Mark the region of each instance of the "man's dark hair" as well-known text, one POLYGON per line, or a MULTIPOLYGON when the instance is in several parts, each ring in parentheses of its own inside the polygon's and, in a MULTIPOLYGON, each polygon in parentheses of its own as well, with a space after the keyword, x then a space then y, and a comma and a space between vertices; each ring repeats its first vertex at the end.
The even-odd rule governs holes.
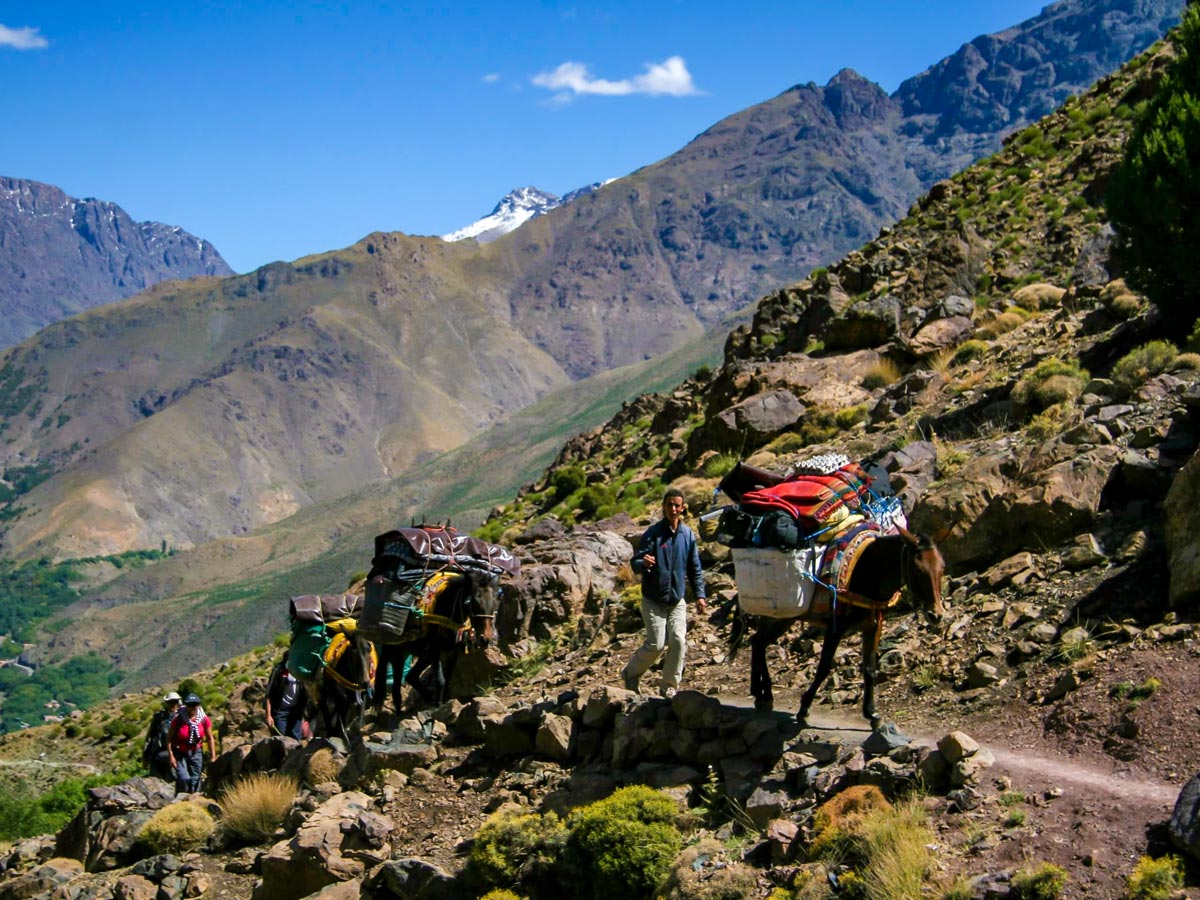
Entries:
POLYGON ((670 488, 664 493, 663 500, 665 501, 674 498, 685 499, 681 490, 677 488, 670 488))

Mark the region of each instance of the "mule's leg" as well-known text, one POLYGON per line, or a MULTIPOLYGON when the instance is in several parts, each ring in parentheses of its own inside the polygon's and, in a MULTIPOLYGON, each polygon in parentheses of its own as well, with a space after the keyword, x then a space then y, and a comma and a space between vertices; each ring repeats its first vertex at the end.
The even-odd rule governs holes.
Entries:
POLYGON ((755 700, 755 709, 762 711, 769 711, 773 709, 773 696, 772 683, 766 657, 767 648, 791 627, 792 621, 787 619, 760 620, 751 639, 751 660, 750 691, 755 700))
POLYGON ((807 719, 810 708, 820 688, 832 669, 834 656, 841 639, 842 633, 831 627, 826 632, 817 667, 812 683, 802 696, 800 707, 796 715, 797 722, 804 727, 808 724, 807 719))
POLYGON ((773 696, 771 682, 766 660, 766 649, 769 642, 765 636, 766 631, 765 627, 761 626, 755 630, 751 640, 750 692, 755 701, 755 710, 768 711, 773 710, 773 696))
POLYGON ((878 652, 882 629, 880 619, 876 618, 865 630, 863 634, 862 666, 863 686, 863 704, 862 709, 864 717, 869 720, 872 730, 879 730, 882 720, 875 710, 875 686, 878 652))

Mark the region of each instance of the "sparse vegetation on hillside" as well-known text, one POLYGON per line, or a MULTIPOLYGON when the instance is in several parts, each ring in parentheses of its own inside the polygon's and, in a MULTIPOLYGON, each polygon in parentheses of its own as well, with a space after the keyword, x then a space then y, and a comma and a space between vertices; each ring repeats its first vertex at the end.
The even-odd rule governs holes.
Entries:
POLYGON ((70 821, 84 805, 86 789, 93 787, 118 783, 129 776, 127 769, 82 778, 72 777, 64 779, 48 790, 40 791, 24 779, 7 775, 0 782, 0 841, 13 841, 32 836, 55 833, 70 821))
POLYGON ((1191 3, 1175 33, 1177 55, 1157 92, 1137 118, 1137 126, 1127 145, 1123 163, 1114 175, 1108 195, 1108 207, 1113 221, 1123 239, 1125 255, 1131 267, 1130 278, 1186 331, 1200 312, 1195 301, 1200 295, 1200 268, 1195 265, 1195 235, 1200 232, 1200 22, 1200 6, 1191 3))

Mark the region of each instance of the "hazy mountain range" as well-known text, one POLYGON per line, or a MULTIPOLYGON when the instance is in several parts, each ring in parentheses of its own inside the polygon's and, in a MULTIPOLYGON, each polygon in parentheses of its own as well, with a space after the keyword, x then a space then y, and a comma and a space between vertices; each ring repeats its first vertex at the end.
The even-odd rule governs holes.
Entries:
POLYGON ((173 283, 50 326, 0 359, 5 469, 29 490, 7 504, 4 550, 12 555, 83 555, 159 545, 191 546, 221 535, 245 534, 374 481, 393 477, 572 381, 657 356, 719 327, 735 312, 861 244, 905 212, 924 189, 998 146, 1002 136, 1085 87, 1161 35, 1178 16, 1182 2, 1063 1, 1018 27, 974 40, 891 95, 847 69, 822 86, 806 83, 720 121, 674 155, 536 217, 488 244, 374 233, 352 247, 226 279, 173 283))
POLYGON ((56 187, 29 180, 0 177, 0 347, 10 346, 51 323, 80 311, 134 295, 161 281, 199 276, 227 276, 234 273, 212 244, 177 227, 155 222, 134 222, 122 208, 108 201, 72 198, 56 187))

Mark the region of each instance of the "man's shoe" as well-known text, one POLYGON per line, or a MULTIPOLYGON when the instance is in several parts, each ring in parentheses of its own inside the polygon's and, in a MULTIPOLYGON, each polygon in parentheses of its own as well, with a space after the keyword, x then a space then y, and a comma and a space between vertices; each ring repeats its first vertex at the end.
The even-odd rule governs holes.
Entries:
POLYGON ((623 681, 625 689, 634 692, 639 692, 639 678, 627 674, 623 674, 623 681))

